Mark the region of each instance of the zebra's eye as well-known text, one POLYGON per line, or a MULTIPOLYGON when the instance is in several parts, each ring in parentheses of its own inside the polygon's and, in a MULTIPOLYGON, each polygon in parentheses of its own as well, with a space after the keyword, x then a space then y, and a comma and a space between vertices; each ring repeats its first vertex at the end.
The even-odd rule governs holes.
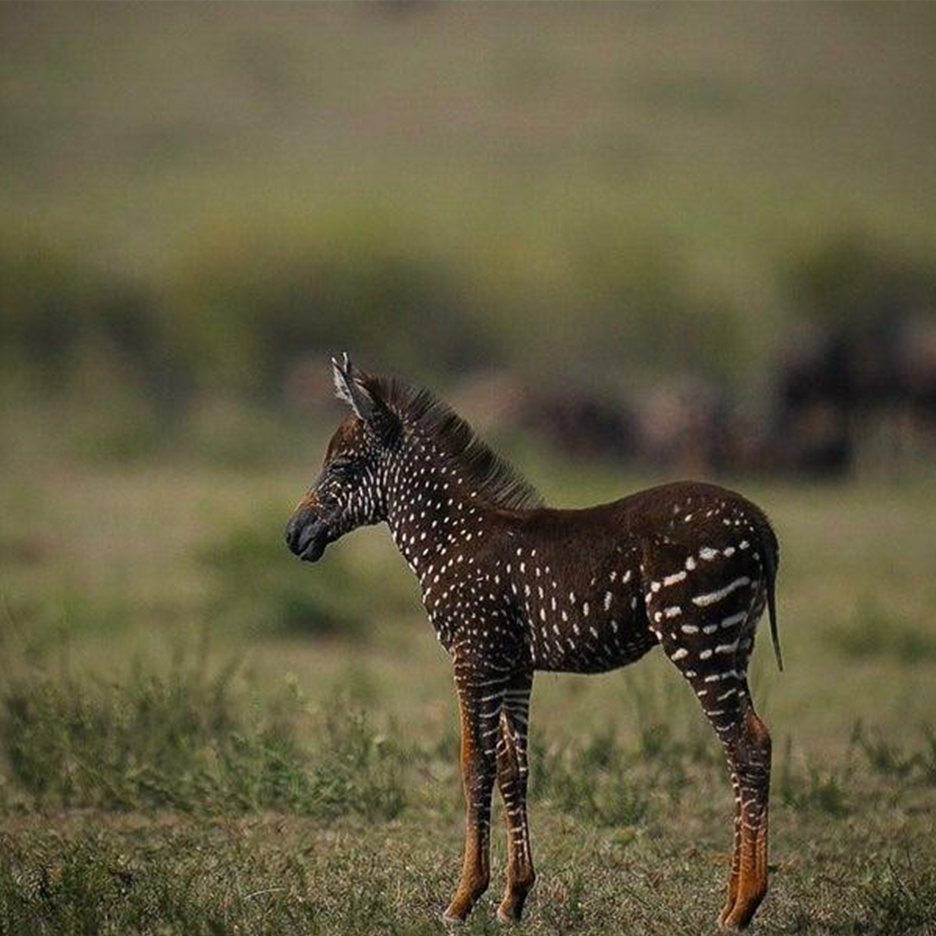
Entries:
POLYGON ((344 458, 334 460, 329 467, 330 473, 337 477, 345 477, 352 473, 355 465, 354 459, 344 458))

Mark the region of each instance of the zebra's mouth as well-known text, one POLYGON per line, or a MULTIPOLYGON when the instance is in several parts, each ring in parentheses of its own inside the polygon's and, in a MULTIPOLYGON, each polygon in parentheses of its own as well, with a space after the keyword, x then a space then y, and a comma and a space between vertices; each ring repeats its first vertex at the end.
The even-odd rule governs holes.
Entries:
POLYGON ((302 551, 297 554, 302 561, 315 562, 320 559, 324 552, 329 541, 327 531, 323 531, 323 535, 317 536, 311 539, 302 551))
POLYGON ((329 525, 306 508, 294 515, 287 526, 285 535, 287 544, 290 550, 303 561, 314 562, 320 559, 331 539, 330 529, 329 525))

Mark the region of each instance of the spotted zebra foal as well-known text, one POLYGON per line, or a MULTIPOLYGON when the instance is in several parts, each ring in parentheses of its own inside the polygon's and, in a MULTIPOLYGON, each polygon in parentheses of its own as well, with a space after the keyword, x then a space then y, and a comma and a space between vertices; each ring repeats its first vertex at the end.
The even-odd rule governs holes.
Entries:
POLYGON ((770 735, 754 709, 746 677, 758 620, 767 606, 779 664, 773 597, 779 545, 764 512, 741 496, 714 485, 684 482, 659 486, 602 506, 574 511, 543 507, 531 488, 474 435, 466 423, 427 392, 361 373, 345 357, 333 363, 337 393, 353 410, 330 439, 320 477, 296 508, 285 532, 290 549, 303 560, 317 561, 329 544, 358 526, 387 522, 394 541, 419 580, 423 602, 441 643, 452 659, 461 716, 461 764, 467 811, 464 862, 460 883, 443 917, 447 922, 464 920, 489 884, 489 828, 492 793, 496 782, 505 804, 508 852, 506 891, 496 914, 502 922, 518 921, 535 878, 526 809, 528 709, 535 670, 599 673, 634 662, 658 644, 692 687, 727 754, 736 801, 733 853, 721 922, 730 927, 746 927, 766 893, 770 735))

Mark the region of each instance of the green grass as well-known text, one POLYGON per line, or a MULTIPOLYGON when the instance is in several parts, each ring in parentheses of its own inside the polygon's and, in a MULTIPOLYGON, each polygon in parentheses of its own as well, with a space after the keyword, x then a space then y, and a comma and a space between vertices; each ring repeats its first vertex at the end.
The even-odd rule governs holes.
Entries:
MULTIPOLYGON (((429 933, 456 874, 460 816, 449 724, 410 736, 401 724, 377 734, 345 704, 312 712, 293 681, 282 692, 255 686, 231 667, 214 674, 205 671, 205 655, 193 654, 161 670, 140 662, 103 688, 95 674, 54 678, 29 669, 3 694, 0 747, 5 763, 0 865, 0 932, 67 935, 82 933, 429 933)), ((630 738, 607 726, 566 745, 535 742, 532 811, 540 878, 526 928, 532 933, 598 933, 631 924, 652 932, 695 933, 709 925, 724 868, 731 800, 722 766, 665 737, 648 757, 639 731, 630 738)), ((928 820, 934 792, 886 769, 870 773, 842 763, 800 768, 787 753, 779 759, 774 804, 774 890, 759 927, 766 932, 904 932, 932 923, 934 871, 928 820)), ((469 924, 468 932, 495 932, 487 899, 469 924)), ((495 869, 503 869, 503 849, 495 841, 495 869)))
POLYGON ((906 855, 899 859, 888 860, 885 869, 870 872, 862 890, 862 899, 869 911, 870 925, 878 932, 885 934, 899 934, 911 931, 925 932, 936 924, 936 876, 931 869, 922 871, 914 865, 913 857, 906 855))
POLYGON ((165 810, 206 815, 231 815, 268 810, 323 818, 350 813, 386 820, 400 812, 406 798, 397 778, 399 756, 387 740, 376 737, 364 718, 339 697, 313 718, 294 684, 260 703, 250 694, 251 704, 231 691, 236 668, 231 664, 209 675, 203 658, 192 661, 177 660, 164 674, 136 661, 122 681, 80 680, 70 673, 32 673, 5 686, 0 713, 0 734, 12 791, 26 796, 37 808, 92 809, 123 812, 165 810))

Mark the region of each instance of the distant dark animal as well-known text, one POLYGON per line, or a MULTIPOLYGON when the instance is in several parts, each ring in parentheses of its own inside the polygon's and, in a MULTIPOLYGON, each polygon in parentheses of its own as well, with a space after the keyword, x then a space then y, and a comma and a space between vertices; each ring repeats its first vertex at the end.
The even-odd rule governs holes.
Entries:
POLYGON ((931 449, 936 423, 936 326, 928 317, 886 307, 873 320, 829 326, 813 335, 811 339, 785 350, 776 378, 774 439, 776 443, 776 461, 787 468, 832 477, 851 471, 875 417, 885 416, 893 425, 899 419, 904 431, 914 438, 922 450, 931 449))
POLYGON ((333 365, 337 393, 353 410, 328 443, 322 474, 297 507, 285 531, 290 550, 303 559, 316 562, 329 544, 358 526, 387 522, 393 539, 419 580, 424 603, 439 639, 452 658, 461 714, 461 764, 468 811, 462 881, 443 916, 448 922, 464 920, 489 883, 489 831, 492 791, 496 781, 506 806, 508 857, 506 892, 497 912, 503 922, 518 920, 534 879, 526 810, 528 709, 535 670, 599 673, 632 663, 659 644, 692 687, 726 751, 736 798, 733 855, 721 923, 734 927, 747 926, 766 893, 770 735, 753 708, 746 675, 758 621, 767 606, 779 664, 774 617, 774 586, 779 544, 764 513, 741 496, 713 485, 684 482, 657 487, 606 505, 578 511, 541 507, 533 489, 477 439, 465 422, 428 393, 358 372, 345 357, 333 365))

